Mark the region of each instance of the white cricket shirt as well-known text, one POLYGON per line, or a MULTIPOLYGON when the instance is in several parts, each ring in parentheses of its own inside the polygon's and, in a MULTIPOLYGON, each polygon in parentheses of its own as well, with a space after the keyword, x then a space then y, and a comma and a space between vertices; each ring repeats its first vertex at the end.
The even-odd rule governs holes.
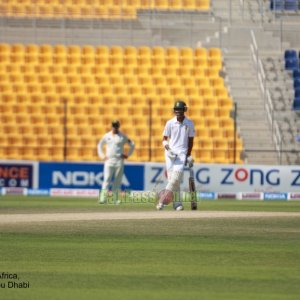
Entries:
POLYGON ((191 120, 186 117, 184 119, 182 123, 178 122, 176 116, 175 117, 168 121, 167 122, 164 130, 163 135, 169 137, 169 146, 172 151, 177 154, 185 153, 186 154, 188 150, 188 138, 190 137, 194 137, 195 135, 194 124, 191 120))
POLYGON ((98 154, 102 159, 106 156, 107 157, 110 162, 117 162, 121 159, 124 152, 124 146, 127 142, 130 146, 130 147, 128 154, 129 157, 132 153, 134 149, 134 144, 126 135, 119 131, 117 134, 113 134, 112 130, 111 132, 106 133, 103 137, 99 142, 97 147, 98 153, 98 154), (106 155, 103 152, 103 147, 106 143, 106 155))

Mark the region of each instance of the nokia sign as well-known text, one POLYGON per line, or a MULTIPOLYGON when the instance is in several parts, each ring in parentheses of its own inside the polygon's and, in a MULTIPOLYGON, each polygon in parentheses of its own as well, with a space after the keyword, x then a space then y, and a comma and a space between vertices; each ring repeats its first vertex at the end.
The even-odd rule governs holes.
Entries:
MULTIPOLYGON (((45 189, 58 188, 89 189, 100 189, 103 181, 103 164, 101 163, 40 163, 40 178, 39 187, 45 189)), ((124 171, 125 170, 122 182, 122 189, 137 189, 141 190, 143 188, 144 168, 142 165, 125 165, 124 171)))

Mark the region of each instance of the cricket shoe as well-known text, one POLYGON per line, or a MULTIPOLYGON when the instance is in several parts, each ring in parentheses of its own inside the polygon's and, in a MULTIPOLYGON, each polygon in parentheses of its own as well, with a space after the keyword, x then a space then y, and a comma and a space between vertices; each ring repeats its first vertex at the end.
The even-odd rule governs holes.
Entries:
POLYGON ((179 211, 185 210, 184 209, 184 207, 180 204, 176 205, 178 206, 174 206, 174 210, 179 211))
POLYGON ((156 205, 156 209, 159 210, 163 210, 164 206, 164 204, 163 203, 159 203, 156 205))

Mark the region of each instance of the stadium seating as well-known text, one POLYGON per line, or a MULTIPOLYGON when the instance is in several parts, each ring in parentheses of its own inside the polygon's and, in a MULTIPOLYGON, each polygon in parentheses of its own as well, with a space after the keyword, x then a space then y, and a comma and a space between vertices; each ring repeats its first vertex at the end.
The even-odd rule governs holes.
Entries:
MULTIPOLYGON (((190 108, 187 115, 194 120, 197 131, 197 137, 201 142, 195 142, 195 157, 199 156, 203 162, 233 162, 234 125, 230 115, 233 105, 223 80, 219 75, 222 61, 220 49, 208 49, 145 47, 93 46, 33 45, 18 45, 0 44, 0 57, 3 61, 0 70, 0 103, 1 119, 0 128, 4 145, 15 145, 16 150, 11 150, 6 146, 5 158, 23 159, 64 160, 64 125, 66 120, 67 159, 76 161, 81 160, 97 160, 96 145, 101 136, 110 129, 111 119, 120 119, 122 129, 136 142, 136 150, 132 158, 135 162, 148 160, 150 146, 153 161, 164 161, 161 142, 164 123, 173 116, 172 107, 176 99, 184 99, 190 108), (16 56, 20 57, 16 65, 16 56)), ((240 155, 243 148, 241 139, 237 136, 237 162, 242 163, 240 155)))
POLYGON ((271 10, 280 11, 285 11, 283 10, 290 11, 298 11, 300 8, 300 1, 298 0, 271 0, 270 2, 270 6, 271 10))
POLYGON ((210 0, 125 0, 97 0, 93 1, 89 0, 67 0, 63 1, 55 0, 51 1, 45 0, 5 0, 0 6, 0 14, 2 15, 16 17, 28 17, 51 18, 63 18, 63 17, 71 19, 85 18, 120 19, 136 19, 138 11, 142 10, 185 11, 208 11, 210 8, 210 0))
POLYGON ((298 53, 296 50, 292 49, 286 49, 284 53, 285 69, 292 72, 293 84, 294 92, 294 96, 292 108, 295 110, 299 110, 300 109, 300 105, 299 101, 300 97, 300 63, 299 65, 300 50, 298 53))

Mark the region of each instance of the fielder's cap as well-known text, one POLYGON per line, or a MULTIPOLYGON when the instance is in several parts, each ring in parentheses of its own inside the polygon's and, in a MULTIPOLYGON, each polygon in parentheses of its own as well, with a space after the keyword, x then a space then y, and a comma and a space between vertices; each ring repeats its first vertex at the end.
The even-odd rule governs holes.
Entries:
POLYGON ((120 127, 120 122, 117 120, 113 120, 112 123, 112 127, 120 127))

